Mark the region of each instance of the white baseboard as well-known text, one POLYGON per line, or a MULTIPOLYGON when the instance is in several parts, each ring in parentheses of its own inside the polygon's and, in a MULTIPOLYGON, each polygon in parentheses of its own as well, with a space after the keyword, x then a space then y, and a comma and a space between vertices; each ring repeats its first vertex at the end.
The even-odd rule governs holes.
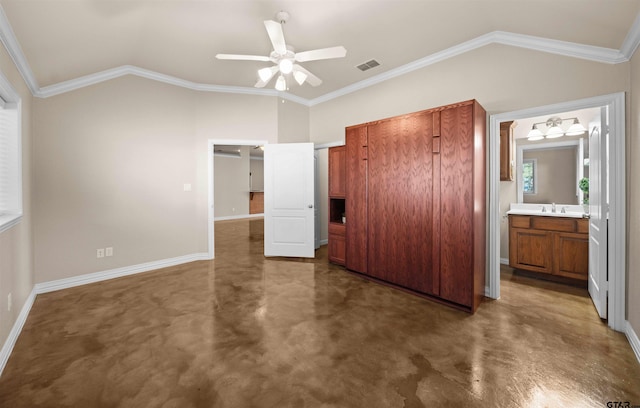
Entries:
POLYGON ((630 344, 635 354, 638 361, 640 362, 640 340, 638 336, 631 325, 627 320, 625 323, 626 327, 625 328, 625 333, 630 344))
POLYGON ((36 297, 36 292, 34 287, 25 302, 16 321, 15 322, 0 352, 0 375, 1 375, 11 354, 14 347, 29 314, 36 297))
POLYGON ((259 213, 261 214, 249 214, 239 215, 227 216, 215 217, 214 220, 215 221, 233 220, 237 219, 254 218, 264 217, 264 213, 259 213))
POLYGON ((36 284, 34 288, 36 294, 40 294, 92 283, 154 270, 200 260, 209 260, 208 253, 197 253, 171 258, 129 266, 67 278, 46 282, 36 284))
POLYGON ((328 239, 323 239, 319 240, 320 247, 321 246, 326 245, 328 245, 328 239))
POLYGON ((507 258, 500 258, 500 264, 507 265, 509 265, 509 259, 507 258))

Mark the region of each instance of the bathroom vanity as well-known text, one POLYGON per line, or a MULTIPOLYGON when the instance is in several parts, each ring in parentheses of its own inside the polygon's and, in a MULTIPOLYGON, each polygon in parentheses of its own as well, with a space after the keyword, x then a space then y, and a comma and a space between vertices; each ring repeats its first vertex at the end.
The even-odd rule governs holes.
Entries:
POLYGON ((512 210, 508 212, 509 222, 509 266, 516 269, 540 273, 547 277, 558 277, 584 281, 588 279, 589 224, 588 219, 579 214, 564 213, 542 213, 534 215, 512 210))

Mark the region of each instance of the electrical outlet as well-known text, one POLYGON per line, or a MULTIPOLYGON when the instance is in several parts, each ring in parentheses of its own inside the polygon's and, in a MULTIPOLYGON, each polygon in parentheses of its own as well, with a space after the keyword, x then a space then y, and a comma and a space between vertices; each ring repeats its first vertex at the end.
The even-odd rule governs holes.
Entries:
POLYGON ((101 248, 102 249, 97 249, 97 258, 103 258, 105 255, 105 250, 101 248))
POLYGON ((107 247, 105 250, 105 257, 106 255, 108 257, 113 256, 113 247, 107 247))
POLYGON ((232 208, 232 212, 235 212, 235 208, 232 208))
POLYGON ((12 305, 12 293, 10 293, 8 294, 7 303, 7 311, 11 311, 12 305))

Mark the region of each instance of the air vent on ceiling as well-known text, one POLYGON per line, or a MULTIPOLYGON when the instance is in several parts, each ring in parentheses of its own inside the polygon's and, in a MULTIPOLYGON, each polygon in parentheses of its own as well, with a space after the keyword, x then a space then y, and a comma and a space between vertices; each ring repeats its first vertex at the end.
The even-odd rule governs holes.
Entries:
POLYGON ((380 65, 380 63, 373 59, 371 60, 366 62, 356 66, 356 67, 362 71, 366 71, 372 68, 376 67, 380 65))

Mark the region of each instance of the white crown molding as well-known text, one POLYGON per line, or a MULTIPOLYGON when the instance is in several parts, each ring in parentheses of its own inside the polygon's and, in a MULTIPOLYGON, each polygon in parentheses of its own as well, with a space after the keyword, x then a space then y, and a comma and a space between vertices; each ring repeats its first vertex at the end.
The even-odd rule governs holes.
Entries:
POLYGON ((35 286, 31 291, 24 304, 0 352, 0 375, 1 375, 12 352, 12 351, 21 332, 29 314, 36 297, 35 286))
POLYGON ((311 100, 310 106, 316 105, 414 71, 490 44, 501 44, 572 57, 610 64, 616 64, 629 60, 620 52, 613 49, 580 44, 544 38, 499 31, 494 31, 430 55, 394 69, 390 70, 311 100))
POLYGON ((633 23, 621 47, 620 52, 625 56, 627 60, 630 60, 640 44, 640 13, 639 13, 633 23))
POLYGON ((36 294, 40 294, 107 280, 131 275, 186 263, 190 262, 210 259, 207 253, 197 253, 176 257, 129 266, 66 278, 42 283, 37 283, 34 288, 36 294))
POLYGON ((45 98, 109 80, 125 75, 134 75, 198 91, 275 96, 307 106, 313 106, 399 76, 490 44, 501 44, 605 63, 615 64, 628 61, 640 43, 640 13, 636 18, 620 50, 613 49, 500 31, 494 31, 396 68, 310 100, 287 93, 269 89, 202 84, 129 65, 119 67, 40 88, 26 59, 4 12, 0 5, 0 39, 7 49, 34 96, 45 98))
POLYGON ((7 51, 11 57, 26 83, 33 96, 38 92, 39 87, 32 71, 16 38, 12 28, 2 7, 0 5, 0 40, 4 45, 7 51))
POLYGON ((207 92, 214 92, 271 96, 275 96, 295 102, 307 105, 307 100, 291 94, 274 90, 257 88, 216 85, 197 83, 168 75, 130 65, 125 65, 77 78, 40 88, 34 96, 46 98, 75 90, 110 80, 127 75, 132 75, 192 90, 207 92))

